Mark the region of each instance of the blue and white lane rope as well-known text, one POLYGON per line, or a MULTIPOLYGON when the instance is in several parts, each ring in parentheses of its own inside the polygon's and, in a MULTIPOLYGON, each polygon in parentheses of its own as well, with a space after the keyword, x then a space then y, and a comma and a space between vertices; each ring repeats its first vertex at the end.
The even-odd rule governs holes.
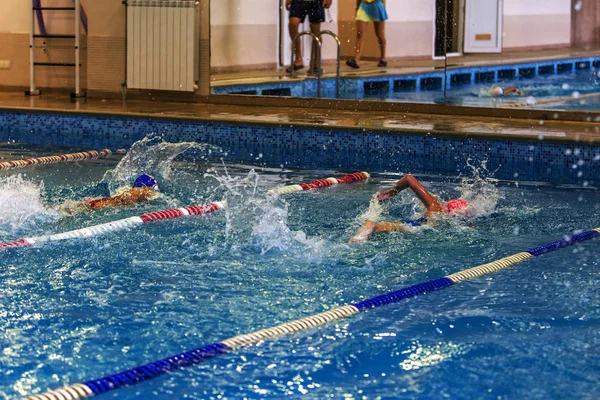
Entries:
POLYGON ((185 367, 201 363, 219 355, 266 340, 316 327, 357 314, 362 311, 393 303, 450 286, 460 282, 504 269, 531 258, 580 242, 600 236, 600 228, 581 233, 523 252, 437 279, 421 283, 338 308, 322 313, 247 334, 243 334, 229 339, 202 347, 118 373, 42 394, 28 397, 25 400, 54 400, 79 399, 97 395, 126 386, 130 386, 185 367))

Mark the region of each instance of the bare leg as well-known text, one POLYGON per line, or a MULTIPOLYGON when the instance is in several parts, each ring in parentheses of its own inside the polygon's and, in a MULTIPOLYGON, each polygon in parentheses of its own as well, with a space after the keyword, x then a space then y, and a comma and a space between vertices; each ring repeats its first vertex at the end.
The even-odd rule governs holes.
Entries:
MULTIPOLYGON (((290 37, 293 41, 293 39, 299 32, 300 19, 294 17, 289 19, 289 25, 288 25, 290 37)), ((302 52, 301 42, 298 38, 295 45, 295 56, 294 65, 298 66, 303 65, 302 52)))
POLYGON ((357 34, 356 38, 355 49, 355 54, 354 59, 355 59, 357 63, 359 63, 361 56, 363 48, 363 44, 364 34, 365 34, 368 23, 364 21, 361 21, 357 20, 356 23, 357 34))
POLYGON ((386 43, 387 45, 385 34, 385 22, 383 21, 376 21, 378 22, 374 22, 375 31, 377 36, 380 48, 381 59, 382 61, 386 61, 386 43))
MULTIPOLYGON (((319 47, 313 39, 312 46, 312 53, 313 57, 311 59, 310 71, 314 71, 320 63, 316 58, 320 57, 319 47)), ((316 35, 320 32, 320 28, 321 24, 319 23, 310 23, 310 29, 312 33, 316 35)))

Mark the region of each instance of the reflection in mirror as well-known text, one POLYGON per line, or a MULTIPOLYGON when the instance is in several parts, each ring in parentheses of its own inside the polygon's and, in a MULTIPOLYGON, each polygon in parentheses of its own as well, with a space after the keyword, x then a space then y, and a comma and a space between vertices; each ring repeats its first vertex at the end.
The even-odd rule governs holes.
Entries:
MULTIPOLYGON (((318 29, 336 33, 341 43, 340 98, 507 108, 531 108, 600 110, 600 5, 596 2, 580 0, 395 0, 361 0, 371 6, 380 1, 386 8, 385 32, 387 43, 387 66, 380 63, 380 49, 374 23, 368 21, 364 37, 363 50, 356 69, 345 62, 354 58, 357 35, 357 0, 332 0, 318 29)), ((310 68, 312 36, 304 35, 300 40, 302 59, 292 59, 289 27, 290 15, 284 0, 213 0, 211 5, 211 91, 216 94, 238 94, 336 98, 337 49, 335 40, 329 35, 322 36, 322 74, 310 68), (293 62, 298 66, 294 70, 285 72, 293 62)), ((299 31, 311 31, 311 26, 307 18, 299 27, 299 31)), ((309 0, 291 0, 292 3, 314 3, 309 0)))
POLYGON ((531 0, 466 0, 456 8, 455 0, 447 0, 446 5, 455 20, 463 21, 464 33, 462 39, 460 30, 446 30, 448 41, 454 41, 458 32, 458 41, 464 44, 458 57, 448 57, 446 73, 448 85, 446 96, 447 103, 463 105, 508 108, 572 110, 600 110, 600 88, 598 72, 600 65, 600 5, 596 1, 573 0, 547 0, 543 2, 531 0))
MULTIPOLYGON (((311 35, 301 37, 302 61, 296 63, 305 67, 285 72, 292 62, 290 30, 290 11, 286 9, 286 0, 213 0, 211 4, 211 93, 220 94, 277 95, 283 96, 336 98, 337 48, 335 39, 330 35, 322 35, 322 75, 308 67, 311 65, 311 35), (318 94, 319 79, 321 88, 318 94)), ((331 5, 324 13, 324 22, 320 23, 319 31, 331 31, 338 37, 341 45, 340 76, 340 98, 409 102, 444 103, 444 57, 436 57, 434 51, 435 33, 435 1, 396 0, 383 2, 388 17, 384 24, 387 41, 385 66, 381 62, 380 47, 373 22, 368 22, 358 69, 347 65, 346 61, 354 58, 357 35, 357 0, 332 0, 331 5)), ((300 24, 299 31, 311 31, 308 17, 300 24)), ((313 3, 305 0, 293 0, 293 3, 313 3)))

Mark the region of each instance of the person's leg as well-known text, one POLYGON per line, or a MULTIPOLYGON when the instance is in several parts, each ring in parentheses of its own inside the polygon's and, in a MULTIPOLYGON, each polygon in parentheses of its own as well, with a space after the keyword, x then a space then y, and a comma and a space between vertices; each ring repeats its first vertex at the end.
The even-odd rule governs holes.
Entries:
POLYGON ((385 25, 385 21, 376 21, 374 23, 376 35, 380 46, 381 61, 386 61, 386 48, 385 25))
MULTIPOLYGON (((318 58, 321 54, 320 55, 319 47, 316 42, 313 39, 312 43, 311 64, 309 68, 313 73, 316 72, 317 65, 319 64, 318 58)), ((321 24, 319 23, 310 23, 310 29, 312 33, 316 35, 320 32, 321 28, 321 24)))
POLYGON ((356 23, 357 34, 356 38, 354 59, 358 65, 360 60, 363 48, 364 35, 366 31, 368 23, 364 21, 357 20, 356 23))
MULTIPOLYGON (((290 37, 292 39, 298 35, 299 31, 299 27, 301 20, 296 17, 290 17, 289 20, 289 25, 288 25, 290 37)), ((299 66, 303 65, 302 53, 301 40, 297 38, 295 46, 294 66, 299 66)))
MULTIPOLYGON (((310 2, 310 10, 308 14, 309 18, 310 26, 310 31, 316 36, 321 30, 321 23, 325 21, 325 10, 323 5, 322 0, 310 2)), ((318 59, 321 55, 318 44, 313 40, 311 49, 312 49, 311 65, 310 66, 309 72, 316 74, 320 72, 317 69, 320 62, 318 59)))

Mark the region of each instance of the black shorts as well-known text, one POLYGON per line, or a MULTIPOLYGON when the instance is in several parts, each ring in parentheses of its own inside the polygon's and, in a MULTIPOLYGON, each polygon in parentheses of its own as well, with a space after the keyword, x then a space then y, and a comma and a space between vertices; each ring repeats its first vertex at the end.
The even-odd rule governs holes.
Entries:
POLYGON ((315 24, 317 23, 321 23, 325 21, 325 11, 323 5, 323 0, 292 0, 291 6, 289 12, 289 18, 299 18, 302 23, 305 19, 308 14, 310 24, 311 23, 315 24))

